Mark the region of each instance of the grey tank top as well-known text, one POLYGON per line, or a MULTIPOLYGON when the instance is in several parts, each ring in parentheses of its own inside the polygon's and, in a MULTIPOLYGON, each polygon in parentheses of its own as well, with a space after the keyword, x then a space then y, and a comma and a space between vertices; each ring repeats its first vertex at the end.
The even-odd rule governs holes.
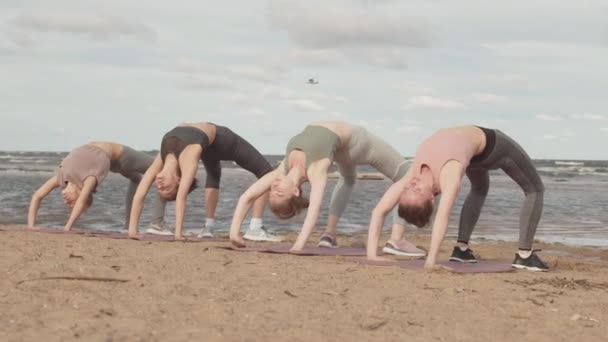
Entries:
POLYGON ((309 125, 300 133, 290 139, 287 145, 284 165, 287 173, 289 167, 287 160, 291 151, 298 150, 304 152, 306 159, 304 164, 307 171, 310 165, 310 164, 324 158, 328 158, 333 161, 335 152, 339 147, 341 142, 339 136, 329 129, 321 126, 313 126, 309 125))

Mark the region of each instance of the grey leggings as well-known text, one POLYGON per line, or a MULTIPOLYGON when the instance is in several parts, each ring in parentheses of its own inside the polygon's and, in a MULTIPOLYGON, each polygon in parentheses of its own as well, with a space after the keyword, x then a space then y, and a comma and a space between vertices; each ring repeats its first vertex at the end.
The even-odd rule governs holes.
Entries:
MULTIPOLYGON (((348 146, 337 151, 334 158, 338 168, 340 176, 338 182, 333 191, 330 204, 330 214, 339 217, 343 214, 353 189, 356 179, 356 165, 370 165, 376 169, 385 176, 394 182, 402 178, 407 171, 406 162, 402 155, 390 145, 378 137, 372 134, 362 127, 358 126, 353 126, 348 146)), ((392 212, 393 219, 393 223, 405 226, 405 220, 399 217, 396 208, 392 212)))
MULTIPOLYGON (((132 203, 137 187, 143 175, 152 163, 154 158, 143 152, 136 151, 128 146, 123 146, 123 152, 117 160, 111 162, 110 170, 113 172, 119 173, 130 180, 130 182, 126 197, 126 211, 125 228, 128 228, 132 203)), ((155 201, 153 212, 153 219, 152 223, 156 224, 160 224, 164 223, 164 217, 166 202, 157 194, 155 201)))
POLYGON ((499 130, 494 130, 496 139, 494 148, 483 160, 472 162, 465 172, 471 183, 471 189, 464 202, 460 217, 458 241, 467 243, 477 222, 489 188, 489 170, 501 169, 521 187, 525 195, 525 199, 520 214, 519 248, 523 250, 531 250, 534 236, 542 213, 543 205, 544 186, 530 158, 519 144, 499 130))

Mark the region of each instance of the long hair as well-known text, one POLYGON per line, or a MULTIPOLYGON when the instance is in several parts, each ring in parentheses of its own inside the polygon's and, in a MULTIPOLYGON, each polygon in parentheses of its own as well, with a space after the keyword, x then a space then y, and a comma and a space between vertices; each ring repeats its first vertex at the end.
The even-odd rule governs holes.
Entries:
POLYGON ((398 211, 398 215, 409 223, 421 228, 427 225, 433 212, 434 204, 433 200, 429 199, 420 206, 416 205, 405 205, 399 204, 398 211))
MULTIPOLYGON (((198 183, 196 178, 194 178, 192 183, 188 191, 188 195, 189 194, 195 189, 198 187, 198 183)), ((178 187, 174 194, 173 194, 169 197, 161 197, 167 201, 175 201, 176 199, 177 193, 179 189, 179 184, 178 187)))
POLYGON ((283 219, 288 219, 293 217, 297 215, 304 209, 309 208, 309 199, 302 196, 301 188, 298 196, 293 196, 286 201, 282 201, 277 203, 270 202, 270 209, 278 218, 283 219))

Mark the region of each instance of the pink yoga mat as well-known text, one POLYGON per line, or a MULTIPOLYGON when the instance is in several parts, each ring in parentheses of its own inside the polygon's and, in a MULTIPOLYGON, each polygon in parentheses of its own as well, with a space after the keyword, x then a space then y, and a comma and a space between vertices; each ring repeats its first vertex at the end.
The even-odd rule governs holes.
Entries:
POLYGON ((323 248, 324 247, 305 247, 302 251, 295 253, 291 253, 292 244, 272 244, 265 246, 248 246, 243 248, 231 247, 222 247, 224 248, 244 252, 259 252, 264 253, 289 254, 307 256, 363 256, 367 254, 365 248, 349 247, 323 248))
MULTIPOLYGON (((486 260, 480 260, 476 263, 467 263, 447 261, 441 261, 437 263, 450 269, 450 271, 454 273, 487 273, 510 272, 515 270, 508 264, 486 260)), ((384 261, 374 261, 363 258, 353 258, 351 260, 359 264, 375 266, 395 266, 412 270, 423 270, 425 260, 406 260, 384 261)))

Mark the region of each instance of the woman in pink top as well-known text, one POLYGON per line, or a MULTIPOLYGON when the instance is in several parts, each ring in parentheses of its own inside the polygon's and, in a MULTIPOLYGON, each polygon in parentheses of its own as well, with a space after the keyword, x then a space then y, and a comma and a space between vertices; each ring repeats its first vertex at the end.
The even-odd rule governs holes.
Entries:
POLYGON ((423 227, 429 222, 434 206, 435 196, 442 194, 433 224, 431 243, 425 265, 426 268, 434 268, 440 245, 446 234, 450 214, 459 192, 463 176, 466 174, 471 183, 471 189, 463 205, 459 226, 458 245, 454 249, 450 260, 462 262, 478 262, 467 244, 478 219, 489 188, 489 170, 501 169, 521 187, 525 195, 524 203, 520 215, 519 249, 512 264, 513 267, 537 271, 547 271, 548 267, 544 264, 532 248, 533 239, 541 216, 543 205, 544 186, 532 162, 520 145, 499 130, 488 129, 475 126, 463 126, 439 130, 420 144, 411 167, 403 178, 390 187, 373 211, 369 229, 367 252, 369 259, 379 259, 376 253, 380 232, 384 222, 384 216, 398 204, 399 208, 399 215, 407 221, 419 227, 423 227))

